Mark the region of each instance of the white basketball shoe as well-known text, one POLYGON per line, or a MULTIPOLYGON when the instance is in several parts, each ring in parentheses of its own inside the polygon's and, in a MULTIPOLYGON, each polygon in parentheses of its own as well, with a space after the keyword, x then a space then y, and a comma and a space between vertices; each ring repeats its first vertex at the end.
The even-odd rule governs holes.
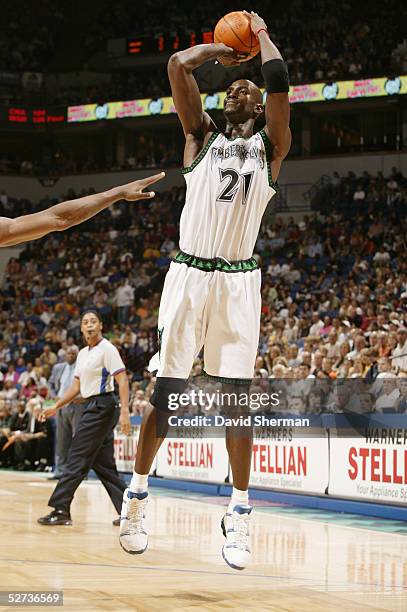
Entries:
POLYGON ((148 535, 143 525, 143 521, 145 517, 145 511, 148 499, 148 492, 134 493, 127 489, 123 493, 123 501, 121 513, 120 532, 119 538, 120 544, 124 551, 130 554, 141 554, 146 550, 148 543, 148 535))
POLYGON ((253 509, 250 505, 235 505, 229 504, 227 511, 221 522, 221 526, 223 533, 226 538, 226 542, 222 549, 222 557, 229 566, 237 570, 243 570, 249 564, 251 555, 249 544, 249 527, 250 515, 253 509))

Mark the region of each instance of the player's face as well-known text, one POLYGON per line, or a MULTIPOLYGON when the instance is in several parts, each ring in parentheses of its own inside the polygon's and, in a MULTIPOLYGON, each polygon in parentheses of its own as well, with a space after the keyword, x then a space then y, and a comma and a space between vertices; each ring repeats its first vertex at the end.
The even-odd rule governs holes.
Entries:
POLYGON ((226 97, 224 103, 224 112, 225 116, 230 123, 243 123, 251 118, 254 119, 264 110, 260 102, 261 96, 257 87, 249 81, 243 79, 236 81, 229 86, 226 92, 226 97))

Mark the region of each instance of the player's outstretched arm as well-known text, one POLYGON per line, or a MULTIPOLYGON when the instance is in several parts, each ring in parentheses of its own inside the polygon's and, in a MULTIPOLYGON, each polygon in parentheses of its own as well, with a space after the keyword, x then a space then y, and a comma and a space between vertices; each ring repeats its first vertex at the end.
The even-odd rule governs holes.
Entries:
POLYGON ((203 111, 199 89, 192 71, 208 61, 218 59, 223 65, 228 66, 237 64, 237 57, 235 51, 222 43, 202 44, 173 54, 168 63, 168 72, 174 103, 186 137, 190 135, 202 143, 207 133, 217 129, 209 115, 203 111))
POLYGON ((147 192, 143 190, 165 177, 165 172, 161 173, 117 187, 111 189, 105 192, 99 193, 60 203, 40 212, 12 219, 0 217, 0 246, 12 246, 24 242, 40 238, 54 231, 63 231, 87 220, 116 202, 121 200, 134 201, 154 198, 155 192, 147 192))
POLYGON ((262 64, 262 70, 267 92, 267 98, 265 107, 266 125, 266 132, 273 146, 272 176, 273 182, 277 180, 282 161, 288 153, 291 145, 291 132, 289 127, 290 111, 288 94, 289 86, 287 67, 277 47, 270 39, 265 21, 254 12, 249 13, 245 11, 250 20, 252 30, 259 40, 262 64))

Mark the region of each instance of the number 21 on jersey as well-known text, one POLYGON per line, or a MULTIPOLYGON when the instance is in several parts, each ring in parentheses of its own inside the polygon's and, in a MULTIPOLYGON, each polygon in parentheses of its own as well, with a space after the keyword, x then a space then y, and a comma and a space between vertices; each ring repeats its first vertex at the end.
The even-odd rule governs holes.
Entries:
POLYGON ((220 192, 216 201, 221 202, 225 202, 232 203, 239 189, 241 183, 243 186, 243 191, 242 204, 245 205, 248 197, 254 172, 249 172, 240 174, 235 169, 229 168, 225 169, 219 168, 220 180, 220 192))

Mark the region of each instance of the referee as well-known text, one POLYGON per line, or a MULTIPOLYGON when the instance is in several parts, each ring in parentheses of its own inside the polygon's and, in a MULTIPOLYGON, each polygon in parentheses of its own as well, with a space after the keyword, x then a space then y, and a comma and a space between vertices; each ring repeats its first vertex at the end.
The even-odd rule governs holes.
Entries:
POLYGON ((84 412, 79 422, 62 476, 49 500, 48 505, 54 509, 51 513, 37 520, 41 525, 72 525, 70 506, 76 490, 91 468, 95 471, 107 491, 118 514, 120 515, 125 484, 118 475, 114 457, 114 429, 119 419, 122 430, 128 436, 130 432, 129 401, 128 382, 124 364, 116 347, 102 336, 103 323, 98 311, 88 309, 81 316, 81 331, 88 345, 78 353, 72 385, 53 407, 46 409, 43 414, 43 419, 53 415, 64 406, 68 404, 80 393, 85 400, 84 412), (118 383, 121 407, 120 411, 117 395, 114 392, 114 379, 118 383))

